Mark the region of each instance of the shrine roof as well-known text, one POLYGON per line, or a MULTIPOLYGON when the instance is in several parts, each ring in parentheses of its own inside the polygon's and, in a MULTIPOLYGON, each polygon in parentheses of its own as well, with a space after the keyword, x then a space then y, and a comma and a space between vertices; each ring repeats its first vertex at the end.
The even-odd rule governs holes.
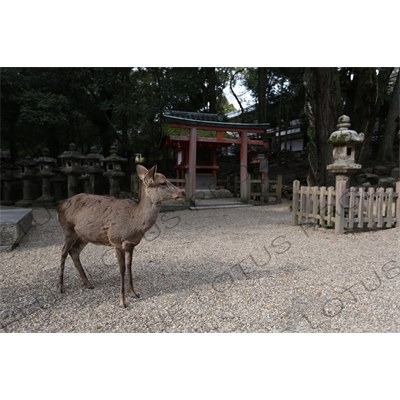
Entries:
POLYGON ((244 130, 249 131, 264 131, 272 126, 268 123, 261 124, 249 123, 234 123, 224 120, 225 116, 218 114, 199 113, 175 111, 168 111, 163 114, 163 121, 179 126, 198 127, 199 129, 204 128, 211 128, 214 130, 220 129, 230 131, 240 131, 244 130))
POLYGON ((164 117, 169 116, 181 118, 194 120, 201 121, 213 121, 218 122, 227 121, 226 115, 220 114, 205 113, 197 112, 178 111, 174 110, 169 110, 164 112, 164 117))

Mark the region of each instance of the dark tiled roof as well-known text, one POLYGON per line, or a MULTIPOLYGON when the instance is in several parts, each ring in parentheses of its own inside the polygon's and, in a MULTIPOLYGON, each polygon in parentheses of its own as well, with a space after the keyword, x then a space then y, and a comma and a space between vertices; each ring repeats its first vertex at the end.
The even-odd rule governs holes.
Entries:
POLYGON ((182 118, 187 119, 202 121, 207 121, 218 122, 227 121, 227 118, 222 114, 217 114, 205 113, 195 112, 177 111, 169 110, 164 112, 164 116, 169 116, 182 118))

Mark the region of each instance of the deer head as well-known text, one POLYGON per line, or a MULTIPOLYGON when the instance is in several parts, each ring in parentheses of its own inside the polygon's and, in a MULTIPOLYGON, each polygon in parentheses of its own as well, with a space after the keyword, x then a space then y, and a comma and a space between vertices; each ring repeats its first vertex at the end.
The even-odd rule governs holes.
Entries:
POLYGON ((168 181, 166 177, 162 174, 156 173, 157 165, 154 165, 149 171, 142 165, 138 164, 136 168, 138 176, 141 180, 143 185, 142 192, 145 196, 149 198, 151 202, 155 204, 159 204, 164 201, 173 200, 171 199, 178 200, 183 199, 185 195, 184 191, 180 189, 168 181))

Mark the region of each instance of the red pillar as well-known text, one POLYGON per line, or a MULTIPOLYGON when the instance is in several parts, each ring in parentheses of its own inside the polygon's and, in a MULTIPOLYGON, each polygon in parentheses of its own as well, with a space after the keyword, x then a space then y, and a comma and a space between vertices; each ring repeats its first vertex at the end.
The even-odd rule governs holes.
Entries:
POLYGON ((250 179, 247 166, 248 164, 247 141, 247 132, 240 132, 241 139, 240 150, 240 196, 242 202, 247 203, 249 199, 248 186, 248 179, 250 179))
POLYGON ((197 141, 196 143, 197 137, 197 128, 190 128, 189 157, 189 163, 188 161, 189 167, 189 193, 190 202, 193 206, 195 202, 196 175, 196 159, 197 141))

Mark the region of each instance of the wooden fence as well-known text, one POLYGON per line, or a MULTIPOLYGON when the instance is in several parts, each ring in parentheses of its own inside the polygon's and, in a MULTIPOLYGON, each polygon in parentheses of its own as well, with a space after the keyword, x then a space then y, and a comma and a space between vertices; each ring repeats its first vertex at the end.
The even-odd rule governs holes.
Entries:
POLYGON ((394 192, 393 188, 369 188, 366 192, 363 187, 357 188, 346 188, 346 181, 343 180, 338 182, 336 188, 332 187, 300 187, 300 181, 293 181, 292 220, 292 224, 295 225, 311 223, 322 227, 335 228, 335 234, 343 234, 345 229, 368 228, 388 228, 400 226, 400 182, 396 182, 396 191, 394 192))
MULTIPOLYGON (((281 203, 282 189, 282 175, 278 175, 276 180, 268 180, 266 186, 263 181, 259 179, 249 179, 247 181, 249 186, 248 191, 250 194, 250 198, 254 198, 258 196, 262 202, 268 201, 268 197, 271 196, 275 197, 277 203, 281 203), (270 187, 275 184, 275 190, 271 192, 270 187), (262 187, 267 187, 265 192, 262 187)), ((240 185, 239 178, 235 176, 231 183, 230 180, 217 180, 217 186, 224 186, 233 193, 234 197, 237 197, 240 192, 240 185)), ((132 197, 139 200, 140 198, 140 180, 136 174, 131 177, 131 193, 132 197)), ((189 191, 187 186, 188 184, 188 178, 186 179, 169 179, 170 182, 174 184, 180 183, 182 187, 185 186, 185 191, 188 195, 189 191)), ((189 202, 188 198, 185 202, 189 202)))
MULTIPOLYGON (((282 195, 282 175, 277 175, 276 179, 269 179, 265 182, 260 179, 253 179, 250 174, 250 179, 247 180, 248 188, 248 193, 250 194, 250 198, 256 199, 258 197, 261 202, 268 202, 270 196, 276 198, 276 203, 281 203, 282 195)), ((233 193, 234 197, 239 197, 240 193, 240 180, 238 176, 234 176, 233 178, 231 177, 225 180, 218 180, 217 182, 218 186, 224 186, 233 193)))

